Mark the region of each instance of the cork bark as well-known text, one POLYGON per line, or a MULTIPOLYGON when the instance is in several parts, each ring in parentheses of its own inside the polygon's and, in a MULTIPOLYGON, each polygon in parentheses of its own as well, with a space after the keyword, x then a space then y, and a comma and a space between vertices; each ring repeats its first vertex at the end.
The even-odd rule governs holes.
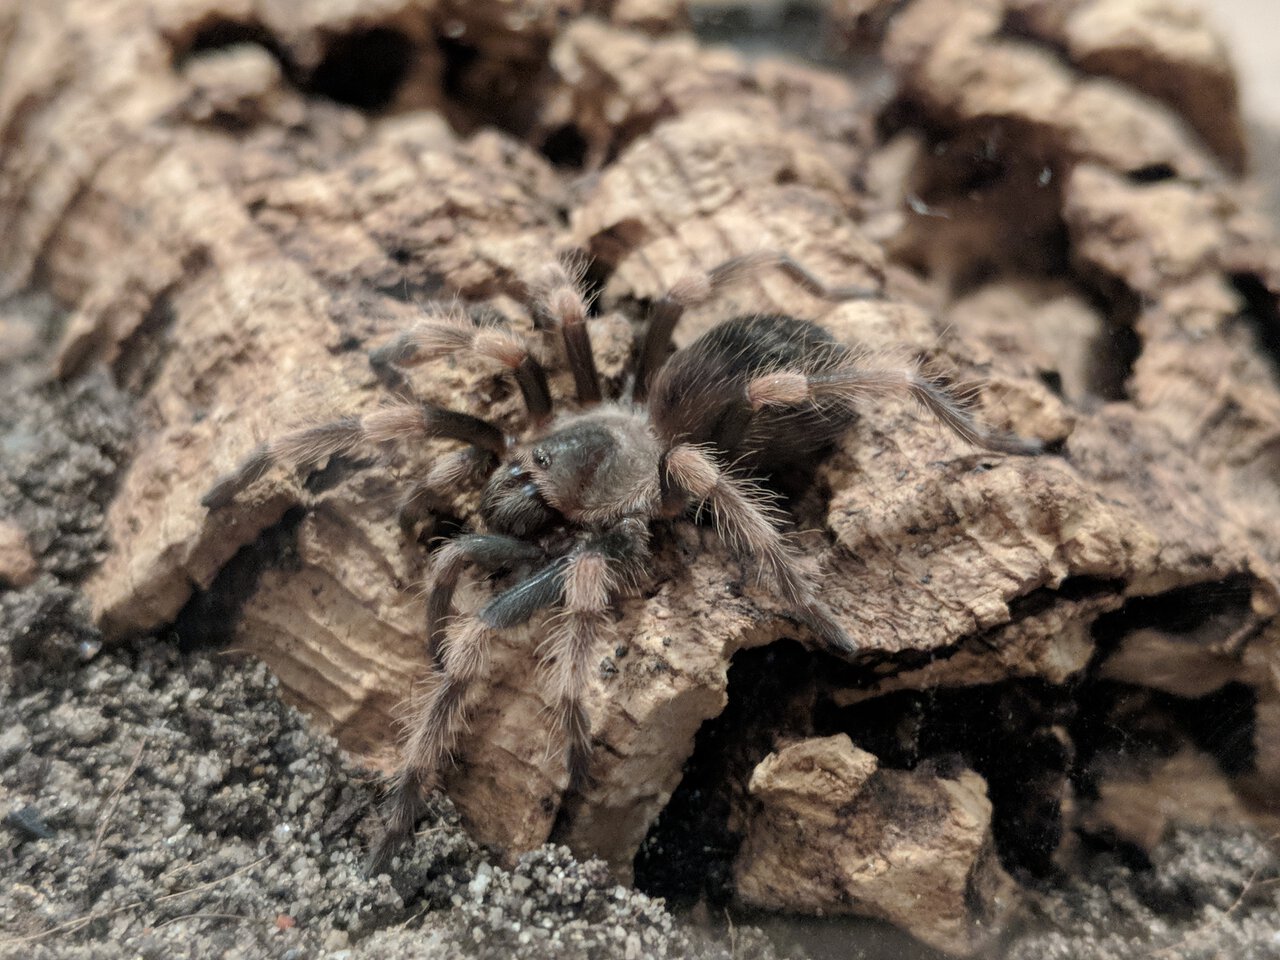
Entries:
POLYGON ((991 832, 991 807, 982 778, 971 770, 940 776, 932 770, 882 770, 871 753, 856 749, 845 734, 794 743, 765 758, 750 777, 749 792, 761 805, 761 812, 753 818, 738 859, 739 889, 745 902, 758 907, 828 913, 834 905, 831 890, 839 889, 841 908, 903 925, 928 945, 951 954, 968 954, 988 946, 1017 901, 1012 880, 999 865, 991 832), (923 899, 930 905, 927 916, 915 904, 923 899), (797 847, 809 855, 796 858, 797 847))
MULTIPOLYGON (((383 766, 395 762, 395 710, 425 669, 422 590, 435 524, 407 534, 396 521, 397 492, 449 445, 332 463, 303 477, 276 470, 212 515, 199 496, 263 439, 298 424, 372 409, 391 394, 366 357, 435 300, 492 306, 528 331, 527 285, 557 253, 586 253, 600 308, 591 323, 600 368, 616 387, 645 304, 687 273, 752 249, 782 249, 831 282, 882 286, 885 299, 831 307, 777 275, 756 279, 689 313, 679 343, 736 314, 770 311, 815 319, 847 344, 927 356, 954 377, 982 379, 981 416, 996 426, 1046 441, 1046 457, 1013 459, 976 453, 903 404, 869 407, 791 504, 808 565, 861 653, 812 681, 813 708, 777 737, 846 733, 877 757, 876 732, 829 727, 894 720, 904 699, 924 691, 1051 690, 1066 704, 1082 688, 1109 724, 1129 723, 1125 705, 1160 694, 1198 704, 1225 691, 1248 702, 1243 761, 1204 765, 1249 816, 1275 797, 1280 773, 1280 390, 1277 379, 1279 253, 1252 209, 1232 72, 1200 19, 1169 3, 920 0, 834 5, 834 34, 878 43, 896 88, 890 97, 838 74, 699 46, 676 4, 393 0, 286 5, 246 0, 66 0, 35 5, 10 0, 0 33, 0 274, 8 291, 48 290, 68 311, 57 376, 105 365, 135 400, 142 428, 109 514, 111 553, 84 585, 104 633, 115 638, 162 630, 221 638, 269 663, 286 693, 351 750, 383 766)), ((625 870, 679 786, 699 733, 726 708, 733 655, 805 633, 709 530, 683 522, 661 540, 648 588, 623 601, 588 702, 595 740, 591 784, 571 794, 533 660, 541 622, 503 636, 447 789, 476 836, 513 855, 554 837, 625 870)), ((972 757, 961 781, 971 800, 992 780, 991 816, 1026 802, 1061 831, 1042 858, 1069 865, 1072 829, 1125 832, 1104 816, 1115 757, 1103 741, 1032 768, 1023 795, 972 757)), ((413 371, 413 395, 522 430, 519 396, 483 361, 436 362, 413 371)), ((733 817, 739 839, 770 809, 745 783, 772 745, 739 763, 733 817)), ((871 910, 958 954, 975 948, 976 911, 940 937, 883 904, 871 910)), ((1071 722, 1045 710, 1024 731, 1029 743, 1071 744, 1071 722)), ((770 907, 830 910, 812 890, 790 899, 770 893, 770 907)), ((749 856, 736 866, 741 895, 760 887, 749 856)), ((473 519, 476 494, 460 490, 449 514, 473 519)), ((557 365, 552 392, 571 407, 571 378, 557 365)), ((969 838, 987 833, 968 799, 969 838)), ((484 600, 480 584, 460 595, 464 610, 484 600)), ((1168 782, 1168 764, 1151 761, 1151 783, 1168 782)), ((1168 736, 1197 748, 1175 716, 1168 736)))

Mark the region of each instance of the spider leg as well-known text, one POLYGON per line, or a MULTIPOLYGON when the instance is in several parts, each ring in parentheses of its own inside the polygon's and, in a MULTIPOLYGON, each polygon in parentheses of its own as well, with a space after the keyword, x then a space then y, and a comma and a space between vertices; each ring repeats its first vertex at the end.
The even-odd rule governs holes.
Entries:
POLYGON ((621 582, 648 549, 649 530, 647 523, 634 519, 624 519, 612 528, 587 540, 568 560, 563 571, 563 612, 552 623, 543 651, 552 661, 552 691, 555 713, 565 733, 567 766, 570 790, 586 784, 591 752, 591 727, 584 703, 592 672, 592 653, 609 623, 609 610, 621 582))
MULTIPOLYGON (((462 572, 468 564, 473 564, 488 572, 512 564, 545 559, 543 550, 531 542, 504 535, 490 534, 474 534, 459 537, 441 546, 435 556, 432 567, 431 586, 427 606, 427 645, 429 656, 435 660, 443 645, 446 622, 452 612, 452 601, 462 572)), ((500 615, 489 614, 490 626, 521 622, 518 617, 524 608, 519 605, 530 601, 507 598, 511 590, 496 599, 505 599, 500 615)), ((515 595, 519 598, 531 597, 537 591, 527 587, 528 580, 518 586, 527 588, 515 595)), ((535 606, 523 618, 531 616, 535 606)), ((484 609, 489 610, 496 600, 484 609)))
POLYGON ((602 630, 607 624, 607 611, 615 584, 608 557, 593 551, 583 551, 570 560, 565 572, 564 611, 553 625, 545 645, 547 654, 553 659, 552 682, 555 714, 565 733, 570 789, 584 782, 590 759, 590 723, 583 701, 590 679, 591 653, 602 630))
POLYGON ((448 509, 447 494, 460 488, 476 485, 497 466, 498 460, 492 452, 475 447, 470 447, 442 456, 433 464, 424 477, 412 483, 400 501, 397 511, 397 518, 402 530, 407 533, 433 512, 448 509))
POLYGON ((521 391, 529 417, 535 423, 547 422, 552 412, 552 402, 545 370, 523 337, 497 326, 478 326, 462 309, 455 309, 436 312, 403 332, 393 340, 370 353, 370 361, 376 368, 388 365, 412 366, 452 354, 471 353, 497 361, 509 370, 521 391))
POLYGON ((441 664, 426 689, 414 698, 413 715, 402 750, 402 761, 392 779, 384 810, 386 818, 385 831, 371 853, 366 870, 371 875, 380 872, 392 854, 411 833, 422 812, 425 798, 438 787, 441 770, 450 757, 465 726, 473 681, 486 672, 493 631, 478 619, 467 619, 445 647, 441 664))
POLYGON ((577 398, 580 403, 586 405, 599 403, 603 397, 586 321, 587 307, 582 291, 581 272, 573 262, 551 264, 535 284, 534 310, 536 318, 546 327, 559 330, 564 344, 567 358, 574 377, 577 398))
POLYGON ((703 303, 725 288, 769 269, 777 269, 808 292, 831 302, 874 298, 882 295, 877 291, 857 286, 832 286, 826 284, 789 256, 778 251, 760 251, 731 258, 702 274, 694 274, 681 279, 661 298, 654 303, 640 346, 632 397, 637 403, 646 397, 650 380, 667 356, 673 332, 685 309, 703 303))
MULTIPOLYGON (((537 611, 563 602, 565 613, 554 625, 548 652, 555 657, 555 688, 558 712, 566 730, 570 783, 582 783, 590 750, 590 726, 582 702, 590 676, 590 653, 600 629, 607 623, 607 611, 614 589, 648 548, 648 525, 641 520, 625 519, 610 529, 591 535, 575 549, 498 595, 459 627, 441 647, 441 660, 432 683, 416 701, 402 752, 402 763, 393 778, 386 807, 387 827, 369 859, 368 871, 375 874, 412 830, 427 794, 439 786, 440 771, 454 751, 466 724, 476 680, 486 672, 493 633, 527 622, 537 611)), ((477 534, 459 545, 458 555, 467 554, 480 564, 511 556, 513 538, 477 534)), ((523 540, 514 542, 528 550, 523 540)))
POLYGON ((481 620, 494 629, 505 629, 525 623, 539 610, 560 602, 563 597, 565 560, 562 556, 540 571, 504 591, 484 606, 478 614, 481 620))
MULTIPOLYGON (((476 616, 465 619, 441 649, 440 664, 426 690, 416 698, 402 751, 402 761, 392 780, 385 809, 386 829, 371 854, 366 871, 375 875, 409 834, 421 813, 426 794, 439 787, 440 771, 451 756, 466 725, 474 689, 474 681, 486 673, 493 632, 526 622, 537 610, 558 603, 563 595, 565 559, 561 557, 493 599, 476 616)), ((484 543, 474 543, 477 554, 502 551, 504 545, 493 538, 484 543)))
POLYGON ((978 421, 972 413, 973 390, 957 390, 942 379, 929 377, 915 364, 860 368, 851 354, 847 363, 817 374, 793 369, 776 370, 754 376, 746 385, 746 401, 753 412, 774 408, 809 406, 826 401, 835 401, 850 410, 861 402, 883 396, 908 395, 959 437, 975 447, 1002 453, 1032 455, 1043 452, 1043 442, 991 429, 978 421))
POLYGON ((363 446, 389 442, 446 438, 467 442, 499 456, 505 451, 506 442, 501 430, 489 422, 473 416, 421 403, 396 402, 362 417, 348 417, 294 431, 259 446, 234 470, 220 477, 200 501, 206 508, 215 509, 225 506, 248 485, 259 478, 273 465, 281 463, 299 467, 311 465, 333 455, 351 452, 363 446))
POLYGON ((689 501, 704 502, 711 507, 716 528, 731 546, 741 552, 758 558, 762 572, 766 572, 777 585, 783 597, 808 627, 829 646, 844 653, 854 652, 856 647, 845 631, 835 622, 830 611, 816 596, 813 585, 800 568, 796 558, 776 524, 768 499, 756 485, 727 474, 703 448, 689 444, 677 444, 665 454, 662 467, 664 503, 668 508, 689 501))

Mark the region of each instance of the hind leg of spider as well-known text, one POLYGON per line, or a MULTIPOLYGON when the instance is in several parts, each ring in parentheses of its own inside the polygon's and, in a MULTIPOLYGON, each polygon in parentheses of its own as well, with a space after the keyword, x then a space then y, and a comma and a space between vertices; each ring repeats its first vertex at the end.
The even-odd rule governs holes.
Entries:
MULTIPOLYGON (((412 831, 422 811, 426 796, 439 787, 441 771, 453 753, 465 728, 477 681, 487 672, 489 652, 494 632, 524 623, 538 610, 559 602, 563 595, 565 559, 561 557, 493 599, 473 617, 466 618, 441 647, 440 666, 411 704, 400 766, 392 778, 385 807, 385 831, 368 858, 367 873, 377 874, 412 831)), ((492 542, 484 547, 477 545, 477 552, 502 547, 492 542)))
POLYGON ((694 274, 680 280, 661 298, 654 303, 641 342, 637 361, 633 397, 637 402, 645 399, 652 376, 661 366, 669 351, 673 332, 685 309, 705 302, 718 292, 736 283, 771 269, 776 269, 810 293, 831 302, 876 298, 882 295, 877 291, 858 286, 836 286, 826 284, 789 256, 776 251, 761 251, 731 258, 702 274, 694 274))
POLYGON ((549 421, 553 408, 545 370, 525 338, 498 325, 478 325, 460 308, 435 312, 403 332, 393 340, 370 353, 370 361, 376 368, 413 366, 448 355, 469 353, 496 361, 510 373, 520 389, 530 421, 539 424, 549 421))
POLYGON ((856 646, 816 594, 813 584, 800 567, 797 556, 788 546, 776 523, 777 512, 771 507, 768 497, 754 484, 727 474, 705 450, 695 445, 678 444, 665 453, 663 466, 664 501, 669 511, 687 503, 705 503, 711 508, 716 529, 733 549, 757 559, 760 568, 777 586, 783 598, 805 625, 821 640, 835 650, 846 654, 856 651, 856 646))
POLYGON ((349 417, 305 428, 279 437, 259 446, 234 470, 220 477, 200 501, 208 510, 222 507, 275 464, 286 464, 298 468, 312 465, 330 456, 352 452, 363 447, 392 442, 447 438, 472 444, 495 455, 505 452, 505 437, 495 425, 476 417, 420 403, 396 402, 361 417, 349 417))
POLYGON ((816 374, 796 369, 781 369, 755 375, 746 385, 746 403, 753 412, 806 407, 832 400, 850 410, 863 402, 885 396, 909 396, 960 438, 978 448, 1009 454, 1034 455, 1044 451, 1042 442, 995 430, 981 423, 973 414, 974 389, 957 390, 941 379, 927 376, 916 364, 862 366, 851 353, 846 362, 816 374))

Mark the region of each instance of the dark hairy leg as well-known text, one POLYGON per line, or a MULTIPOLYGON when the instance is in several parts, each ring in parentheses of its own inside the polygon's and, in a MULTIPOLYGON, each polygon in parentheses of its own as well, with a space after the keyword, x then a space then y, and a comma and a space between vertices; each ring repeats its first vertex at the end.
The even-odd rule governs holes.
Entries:
POLYGON ((440 786, 440 777, 465 727, 469 702, 474 695, 474 681, 486 673, 492 630, 477 619, 468 619, 461 624, 444 649, 441 665, 415 694, 411 703, 401 763, 392 778, 384 807, 385 829, 371 853, 365 869, 371 876, 380 872, 411 833, 422 812, 426 797, 440 786))
MULTIPOLYGON (((440 665, 412 705, 401 762, 390 788, 386 809, 387 829, 370 858, 369 871, 376 872, 410 832, 430 791, 439 787, 440 772, 455 750, 476 693, 476 681, 486 673, 492 635, 528 621, 539 610, 559 605, 563 612, 549 624, 550 634, 541 651, 550 662, 555 710, 566 736, 567 763, 571 785, 584 783, 590 755, 590 726, 583 700, 591 678, 592 652, 608 622, 608 609, 618 585, 632 577, 634 567, 647 551, 649 525, 641 519, 624 519, 610 528, 587 536, 574 549, 498 595, 472 617, 464 619, 441 646, 440 665)), ((467 555, 478 564, 506 562, 527 544, 497 535, 475 535, 459 545, 455 557, 467 555)), ((450 570, 458 560, 445 558, 450 570)))
POLYGON ((701 447, 680 443, 668 451, 663 459, 664 501, 706 503, 711 509, 716 529, 734 551, 756 559, 760 570, 776 584, 783 598, 807 627, 824 642, 839 652, 848 653, 856 650, 855 644, 816 595, 813 584, 803 572, 776 523, 777 512, 770 506, 769 499, 756 485, 730 475, 701 447))
POLYGON ((565 569, 563 613, 552 625, 542 651, 551 662, 552 695, 555 715, 565 734, 570 789, 585 782, 591 754, 591 728, 584 701, 591 674, 591 657, 601 633, 607 626, 609 605, 616 586, 615 575, 608 556, 592 550, 584 550, 571 558, 565 569))
POLYGON ((554 711, 565 737, 566 759, 570 790, 587 784, 591 752, 591 725, 584 703, 593 672, 594 655, 610 623, 609 612, 620 587, 631 580, 640 561, 648 554, 650 533, 647 521, 629 517, 585 539, 567 561, 563 574, 562 612, 549 624, 549 633, 539 652, 549 664, 554 711))
POLYGON ((555 263, 546 268, 534 287, 534 309, 542 324, 560 332, 571 371, 574 377, 577 399, 582 405, 598 404, 603 397, 587 325, 587 306, 582 291, 582 279, 580 266, 572 261, 567 263, 555 263))
POLYGON ((848 362, 838 367, 814 374, 794 369, 781 369, 757 375, 746 385, 746 401, 752 410, 800 407, 832 399, 852 409, 864 401, 884 396, 904 395, 911 397, 956 435, 973 446, 1001 453, 1032 455, 1043 452, 1043 442, 991 429, 979 422, 972 412, 976 389, 956 389, 941 379, 928 377, 916 364, 861 366, 852 354, 848 362))
POLYGON ((332 455, 348 453, 369 445, 435 438, 447 438, 469 443, 497 455, 505 452, 506 442, 500 429, 480 418, 420 403, 398 402, 361 417, 348 417, 294 431, 260 445, 234 470, 219 478, 200 501, 208 509, 221 508, 275 464, 285 464, 297 468, 312 465, 332 455))
MULTIPOLYGON (((431 584, 427 605, 427 645, 429 657, 434 661, 442 648, 446 623, 452 612, 452 602, 461 574, 467 565, 472 564, 487 572, 519 563, 531 563, 545 559, 544 551, 534 543, 505 535, 489 534, 474 534, 459 537, 442 545, 438 550, 432 563, 431 584)), ((482 616, 491 628, 504 626, 500 618, 482 616)), ((533 613, 531 609, 524 619, 533 613)))
MULTIPOLYGON (((476 694, 476 682, 487 672, 489 651, 494 632, 524 623, 540 609, 556 604, 563 595, 566 558, 559 558, 498 596, 474 616, 462 619, 440 647, 440 663, 411 702, 399 767, 392 778, 385 806, 385 831, 369 857, 367 872, 377 874, 412 831, 428 794, 440 786, 441 771, 450 758, 466 725, 468 712, 476 694)), ((469 545, 476 557, 492 559, 510 550, 512 538, 478 535, 469 545)), ((445 557, 450 569, 455 561, 445 557)))

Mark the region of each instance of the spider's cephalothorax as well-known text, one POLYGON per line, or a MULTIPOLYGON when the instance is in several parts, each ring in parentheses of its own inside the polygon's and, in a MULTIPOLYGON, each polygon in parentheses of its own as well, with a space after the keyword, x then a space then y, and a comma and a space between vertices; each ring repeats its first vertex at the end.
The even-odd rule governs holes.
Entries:
POLYGON ((811 292, 835 301, 876 295, 859 288, 829 289, 784 255, 742 256, 678 284, 652 307, 625 398, 604 399, 589 340, 579 280, 563 267, 550 268, 531 306, 542 327, 557 333, 576 385, 577 412, 555 414, 544 370, 524 339, 497 325, 476 323, 460 310, 432 316, 371 355, 375 365, 409 365, 451 353, 472 352, 508 367, 522 393, 531 426, 527 437, 513 441, 484 419, 406 400, 367 414, 309 427, 264 444, 205 494, 205 506, 220 508, 276 461, 302 466, 373 443, 448 438, 463 444, 458 452, 437 462, 406 496, 406 506, 420 505, 465 482, 480 464, 488 473, 479 508, 479 529, 447 541, 433 556, 424 631, 435 680, 415 703, 391 795, 389 826, 373 861, 378 864, 412 828, 426 793, 435 788, 465 724, 494 632, 525 624, 540 610, 556 607, 562 614, 548 620, 541 650, 550 668, 550 699, 565 732, 570 784, 582 782, 590 759, 590 723, 583 705, 596 646, 617 596, 645 576, 651 523, 705 505, 716 528, 733 547, 754 560, 760 573, 819 641, 842 652, 855 646, 818 597, 783 534, 769 497, 744 474, 766 472, 814 454, 849 427, 859 402, 892 393, 911 396, 963 439, 981 448, 1008 453, 1036 453, 1041 445, 980 426, 971 413, 969 399, 911 363, 871 362, 842 345, 815 324, 784 316, 741 317, 723 323, 672 355, 671 334, 684 309, 750 272, 779 268, 811 292), (515 581, 471 615, 454 618, 453 599, 463 572, 510 572, 515 581))
POLYGON ((487 527, 497 533, 525 536, 557 523, 599 525, 651 510, 658 488, 658 463, 663 450, 641 409, 608 402, 587 413, 557 419, 550 431, 515 449, 505 463, 493 473, 486 486, 480 512, 487 527))

